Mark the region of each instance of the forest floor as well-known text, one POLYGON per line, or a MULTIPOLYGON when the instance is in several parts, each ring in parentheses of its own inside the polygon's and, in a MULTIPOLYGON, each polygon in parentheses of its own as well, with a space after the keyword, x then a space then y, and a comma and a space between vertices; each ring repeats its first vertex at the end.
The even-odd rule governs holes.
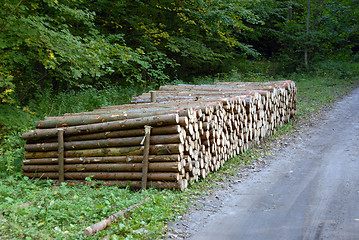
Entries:
POLYGON ((259 158, 240 170, 237 176, 221 183, 222 188, 215 190, 207 196, 197 199, 190 211, 175 222, 169 225, 167 233, 168 239, 286 239, 356 239, 359 235, 359 188, 357 184, 359 180, 359 103, 359 88, 355 88, 352 93, 342 98, 319 114, 313 115, 307 120, 295 124, 296 128, 285 135, 266 142, 260 147, 271 153, 259 158))

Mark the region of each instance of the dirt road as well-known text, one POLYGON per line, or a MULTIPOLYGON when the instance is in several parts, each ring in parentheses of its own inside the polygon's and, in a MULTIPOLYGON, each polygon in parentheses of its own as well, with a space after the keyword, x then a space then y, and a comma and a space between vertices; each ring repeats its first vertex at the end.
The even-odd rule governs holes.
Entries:
POLYGON ((297 135, 293 141, 275 155, 268 159, 271 163, 259 172, 253 173, 240 183, 233 183, 228 190, 216 192, 211 196, 204 198, 202 207, 185 216, 173 226, 171 238, 183 238, 197 240, 216 240, 233 239, 254 240, 329 239, 359 239, 359 89, 356 89, 348 96, 336 103, 332 109, 324 114, 324 118, 317 122, 303 133, 297 135))

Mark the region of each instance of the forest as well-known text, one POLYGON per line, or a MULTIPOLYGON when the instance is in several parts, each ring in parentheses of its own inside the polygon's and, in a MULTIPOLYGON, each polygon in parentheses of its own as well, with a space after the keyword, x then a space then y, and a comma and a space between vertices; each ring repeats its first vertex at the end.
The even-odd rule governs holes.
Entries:
POLYGON ((126 86, 156 87, 167 82, 178 79, 187 81, 194 77, 228 72, 247 60, 264 60, 272 62, 268 70, 270 74, 281 74, 310 68, 312 64, 329 58, 358 60, 359 24, 358 0, 306 0, 296 1, 252 0, 177 0, 173 1, 159 0, 128 0, 119 1, 97 0, 92 1, 76 0, 35 0, 31 1, 15 0, 1 0, 0 16, 0 96, 1 104, 10 104, 25 105, 38 94, 45 91, 55 94, 71 89, 78 90, 91 88, 100 89, 115 85, 126 86))

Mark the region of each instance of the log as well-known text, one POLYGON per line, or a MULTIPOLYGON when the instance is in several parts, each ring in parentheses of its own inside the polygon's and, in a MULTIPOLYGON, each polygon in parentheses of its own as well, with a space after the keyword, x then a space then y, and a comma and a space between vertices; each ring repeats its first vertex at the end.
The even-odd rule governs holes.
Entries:
MULTIPOLYGON (((204 107, 211 103, 212 104, 216 105, 221 102, 216 99, 207 99, 202 100, 194 101, 178 101, 166 103, 154 103, 132 104, 119 105, 104 107, 100 109, 96 109, 91 112, 80 113, 68 114, 64 114, 64 117, 72 116, 79 116, 86 115, 111 114, 122 114, 131 112, 136 113, 134 112, 140 113, 144 111, 149 111, 148 109, 149 107, 159 109, 157 108, 161 108, 165 109, 171 113, 175 112, 182 116, 187 116, 188 114, 187 110, 194 109, 200 107, 204 107)), ((165 111, 161 112, 165 114, 165 111)), ((51 119, 54 117, 50 118, 51 119)))
MULTIPOLYGON (((142 181, 142 172, 65 172, 65 180, 84 180, 88 177, 92 177, 93 179, 100 180, 137 180, 142 181)), ((176 181, 180 180, 180 173, 164 172, 149 172, 148 175, 148 180, 157 181, 176 181)), ((40 178, 44 179, 48 178, 53 179, 58 179, 59 176, 57 172, 23 172, 24 176, 31 178, 40 178)))
POLYGON ((58 142, 57 146, 58 150, 58 166, 59 180, 60 184, 62 182, 64 182, 64 146, 64 140, 63 133, 64 133, 63 129, 59 129, 58 132, 58 142))
MULTIPOLYGON (((144 136, 145 132, 143 128, 139 129, 127 129, 118 131, 114 131, 102 132, 90 134, 85 134, 72 136, 68 136, 64 138, 65 142, 77 141, 88 140, 104 139, 111 138, 122 138, 129 137, 144 136)), ((168 125, 170 126, 156 127, 152 127, 151 131, 153 135, 162 135, 175 134, 179 133, 183 130, 182 129, 180 125, 168 125)), ((51 139, 46 139, 42 141, 47 143, 51 142, 55 142, 58 140, 55 138, 51 139)), ((41 143, 41 140, 28 140, 27 143, 41 143)), ((184 116, 179 118, 179 124, 183 119, 184 121, 184 116)))
POLYGON ((164 108, 159 108, 140 110, 131 109, 127 109, 122 111, 110 112, 106 111, 102 113, 103 112, 90 112, 85 115, 71 115, 69 116, 65 115, 61 117, 48 117, 44 120, 35 123, 36 128, 40 128, 42 129, 64 127, 82 125, 115 121, 139 118, 155 116, 173 114, 177 114, 181 116, 189 116, 189 108, 184 109, 180 110, 176 107, 175 108, 168 106, 164 108))
MULTIPOLYGON (((206 89, 209 91, 204 91, 193 89, 193 91, 184 91, 184 92, 179 89, 179 91, 161 91, 157 92, 157 101, 160 102, 172 101, 181 100, 190 100, 197 101, 203 99, 209 99, 213 98, 215 99, 219 99, 227 97, 240 96, 244 96, 260 94, 260 95, 265 96, 269 95, 271 90, 267 89, 252 90, 244 89, 230 89, 230 90, 218 88, 213 88, 212 90, 206 89)), ((133 103, 150 103, 150 94, 145 93, 137 97, 133 97, 131 101, 133 103)))
POLYGON ((150 94, 151 102, 157 102, 157 92, 155 91, 150 91, 150 94))
MULTIPOLYGON (((142 163, 98 163, 96 164, 78 164, 64 165, 65 172, 125 172, 142 172, 142 163)), ((180 172, 182 168, 181 162, 162 162, 158 163, 149 163, 148 167, 148 171, 153 172, 180 172)), ((59 169, 58 165, 23 165, 21 169, 25 172, 57 172, 59 169)))
MULTIPOLYGON (((77 150, 65 151, 65 158, 78 157, 93 157, 116 156, 122 156, 129 155, 127 156, 143 155, 144 146, 132 146, 130 147, 106 148, 87 149, 81 150, 77 150)), ((161 144, 157 145, 150 145, 150 154, 155 155, 182 154, 184 153, 184 146, 181 144, 161 144)), ((38 158, 54 158, 58 157, 58 151, 51 151, 49 152, 25 152, 25 159, 38 158)))
POLYGON ((168 85, 164 86, 161 86, 159 90, 162 91, 221 91, 225 92, 226 91, 234 91, 236 90, 241 91, 248 90, 248 92, 252 91, 253 90, 267 90, 263 87, 260 86, 262 85, 256 85, 259 87, 255 88, 256 87, 250 87, 246 89, 245 87, 241 87, 222 85, 174 85, 168 85))
MULTIPOLYGON (((64 128, 64 136, 83 134, 87 133, 102 132, 117 130, 125 129, 140 128, 146 125, 152 126, 156 126, 177 125, 179 121, 179 115, 175 114, 171 114, 167 115, 163 115, 139 118, 116 121, 101 123, 76 126, 64 128)), ((38 129, 36 130, 32 130, 22 135, 22 138, 26 140, 30 139, 34 139, 47 138, 55 137, 57 133, 57 129, 38 129)))
MULTIPOLYGON (((94 140, 79 141, 65 142, 64 145, 64 149, 67 150, 92 149, 94 148, 111 147, 134 146, 139 146, 142 140, 143 140, 143 136, 141 137, 115 138, 108 139, 94 140)), ((177 134, 152 136, 150 142, 152 145, 170 143, 184 143, 185 136, 181 133, 177 134)), ((43 151, 52 151, 58 149, 58 145, 57 141, 52 143, 25 144, 25 150, 30 152, 43 151)))
MULTIPOLYGON (((91 157, 69 158, 64 158, 65 164, 84 164, 89 163, 87 164, 94 163, 141 163, 143 160, 143 156, 131 156, 123 156, 101 157, 91 157)), ((171 155, 149 155, 149 162, 176 162, 180 161, 181 157, 179 154, 173 154, 171 155)), ((37 159, 24 159, 22 164, 29 165, 41 165, 58 164, 58 158, 39 158, 37 159)))
POLYGON ((215 82, 214 84, 218 86, 233 86, 248 87, 252 87, 259 86, 266 87, 271 88, 269 87, 276 88, 280 88, 278 87, 284 88, 287 90, 295 91, 295 84, 293 81, 289 80, 284 80, 286 81, 278 81, 258 82, 215 82))
MULTIPOLYGON (((142 184, 141 188, 142 190, 146 189, 147 185, 148 172, 149 166, 149 159, 150 145, 150 140, 151 134, 150 136, 151 128, 150 126, 145 126, 145 138, 143 139, 144 143, 143 161, 142 164, 141 169, 142 167, 142 184)), ((178 168, 176 172, 178 172, 179 169, 178 168)), ((176 166, 179 167, 179 165, 176 166)))
POLYGON ((187 116, 188 112, 186 110, 191 108, 179 101, 176 102, 166 103, 152 103, 136 104, 132 104, 118 105, 105 107, 88 112, 76 113, 66 113, 60 117, 47 117, 46 120, 62 120, 69 117, 73 118, 80 117, 78 118, 88 117, 103 116, 107 117, 113 114, 125 115, 130 118, 138 116, 137 113, 141 116, 152 115, 162 115, 176 113, 183 116, 187 116))
POLYGON ((150 198, 146 198, 140 202, 133 205, 132 205, 126 209, 118 212, 95 224, 91 226, 84 229, 83 231, 84 231, 83 235, 89 237, 87 236, 92 236, 108 227, 108 226, 117 221, 120 216, 124 216, 127 217, 130 215, 131 211, 135 210, 137 207, 150 200, 150 198))

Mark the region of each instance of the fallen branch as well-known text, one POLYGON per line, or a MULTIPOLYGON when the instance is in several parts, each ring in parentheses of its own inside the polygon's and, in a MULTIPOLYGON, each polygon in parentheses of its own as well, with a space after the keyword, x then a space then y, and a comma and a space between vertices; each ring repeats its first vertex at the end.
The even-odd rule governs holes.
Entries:
POLYGON ((146 199, 129 207, 126 209, 116 213, 97 223, 91 226, 84 229, 84 231, 83 235, 86 236, 92 236, 108 227, 110 225, 118 220, 119 216, 123 216, 127 217, 130 215, 130 211, 134 210, 135 209, 139 206, 143 204, 144 202, 149 201, 149 198, 146 198, 146 199))

